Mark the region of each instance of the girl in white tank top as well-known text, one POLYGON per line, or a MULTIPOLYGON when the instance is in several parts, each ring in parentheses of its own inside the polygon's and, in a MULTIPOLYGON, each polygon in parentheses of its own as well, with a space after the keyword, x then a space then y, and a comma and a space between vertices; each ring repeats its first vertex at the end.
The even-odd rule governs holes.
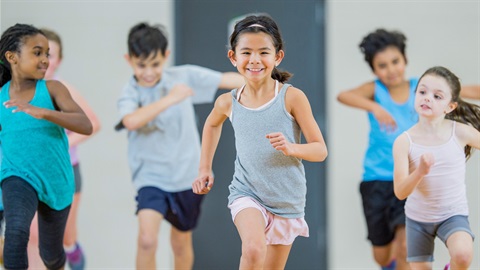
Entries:
POLYGON ((433 67, 425 72, 420 79, 417 87, 415 99, 415 109, 420 117, 418 123, 398 137, 393 145, 394 165, 394 187, 395 195, 400 199, 407 199, 405 208, 407 219, 407 259, 413 269, 431 269, 433 258, 433 238, 437 236, 444 240, 451 255, 450 264, 453 268, 467 269, 471 263, 473 252, 473 235, 468 224, 468 208, 465 183, 465 163, 470 154, 470 148, 480 149, 480 107, 464 102, 459 98, 460 86, 458 78, 446 68, 440 67, 433 67), (428 237, 408 237, 413 235, 418 236, 419 230, 427 230, 432 227, 436 229, 428 233, 428 237), (461 218, 465 221, 456 223, 452 221, 461 218), (444 227, 449 226, 447 234, 444 227))

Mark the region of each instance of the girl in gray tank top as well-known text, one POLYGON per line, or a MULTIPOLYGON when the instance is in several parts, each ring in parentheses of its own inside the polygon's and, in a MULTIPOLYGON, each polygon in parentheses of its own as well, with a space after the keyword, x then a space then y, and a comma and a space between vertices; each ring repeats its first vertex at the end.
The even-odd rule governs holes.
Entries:
POLYGON ((214 185, 212 170, 213 157, 219 141, 223 122, 230 117, 235 135, 236 156, 234 176, 230 186, 229 204, 235 224, 242 240, 242 255, 239 268, 265 268, 284 269, 294 238, 299 235, 308 236, 308 227, 304 219, 304 213, 306 193, 306 181, 302 159, 319 163, 327 158, 327 150, 322 134, 313 116, 308 99, 301 90, 284 83, 292 74, 277 69, 284 56, 283 45, 279 30, 275 22, 265 15, 247 17, 236 24, 230 39, 231 48, 228 53, 231 62, 244 77, 246 84, 241 88, 220 96, 206 121, 203 132, 202 147, 199 175, 192 185, 194 193, 207 194, 214 185), (279 235, 273 231, 281 231, 281 235, 289 235, 288 239, 278 239, 279 235), (301 143, 301 133, 305 136, 306 144, 301 143))

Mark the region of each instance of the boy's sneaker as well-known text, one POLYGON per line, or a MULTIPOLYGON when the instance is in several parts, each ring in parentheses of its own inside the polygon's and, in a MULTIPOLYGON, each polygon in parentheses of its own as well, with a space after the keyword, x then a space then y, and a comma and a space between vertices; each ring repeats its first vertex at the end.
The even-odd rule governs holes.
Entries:
POLYGON ((75 270, 84 270, 85 266, 85 257, 83 252, 79 244, 77 243, 76 242, 75 247, 75 248, 72 252, 66 253, 67 261, 70 268, 70 269, 75 270))
POLYGON ((396 266, 396 260, 392 260, 389 265, 385 266, 384 266, 380 269, 385 270, 395 270, 396 266))
POLYGON ((451 264, 447 263, 444 268, 444 270, 449 270, 450 269, 450 265, 451 264))

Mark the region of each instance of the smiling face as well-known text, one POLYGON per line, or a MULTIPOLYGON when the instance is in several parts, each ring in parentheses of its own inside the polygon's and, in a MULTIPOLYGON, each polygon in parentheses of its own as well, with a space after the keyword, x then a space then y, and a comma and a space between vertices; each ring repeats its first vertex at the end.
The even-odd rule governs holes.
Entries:
POLYGON ((419 82, 416 92, 415 99, 415 108, 417 112, 420 116, 431 117, 444 117, 444 115, 449 113, 456 108, 456 103, 452 102, 452 91, 449 85, 445 79, 441 77, 433 75, 425 75, 419 82))
POLYGON ((165 56, 159 51, 151 54, 148 57, 144 58, 133 56, 127 56, 127 59, 133 69, 136 78, 139 85, 143 87, 152 87, 156 85, 160 81, 162 74, 164 66, 168 57, 169 51, 165 52, 165 56))
POLYGON ((46 37, 41 34, 35 34, 37 35, 23 37, 23 45, 21 45, 19 52, 7 52, 7 58, 11 65, 12 69, 12 73, 16 73, 16 76, 20 78, 33 79, 40 79, 44 78, 46 72, 49 64, 48 55, 48 41, 46 37))
POLYGON ((387 87, 394 87, 400 85, 405 79, 405 75, 406 63, 405 58, 397 47, 393 46, 390 46, 375 54, 373 58, 372 64, 374 73, 387 87))
POLYGON ((272 39, 269 35, 263 32, 259 32, 257 33, 244 33, 239 36, 237 45, 234 49, 229 51, 228 55, 233 65, 237 67, 237 71, 249 80, 253 81, 262 80, 266 78, 270 78, 274 67, 280 63, 283 58, 283 51, 276 52, 272 39))

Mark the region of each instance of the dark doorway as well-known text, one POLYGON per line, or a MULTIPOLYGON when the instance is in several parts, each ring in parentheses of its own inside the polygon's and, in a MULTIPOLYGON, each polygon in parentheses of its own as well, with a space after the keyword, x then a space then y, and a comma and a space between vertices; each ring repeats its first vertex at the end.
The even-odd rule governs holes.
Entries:
MULTIPOLYGON (((267 13, 275 19, 279 26, 285 42, 285 58, 279 67, 294 74, 289 83, 303 90, 309 98, 315 118, 319 124, 324 136, 326 136, 325 59, 325 2, 321 0, 304 1, 292 0, 250 0, 225 0, 211 1, 175 0, 175 64, 195 64, 221 71, 235 71, 226 56, 228 48, 229 21, 249 13, 267 13)), ((232 179, 235 153, 233 132, 230 123, 226 121, 223 128, 222 135, 214 160, 215 188, 206 197, 202 207, 202 214, 198 228, 194 231, 195 269, 238 269, 239 260, 241 253, 241 243, 227 207, 228 187, 232 179)), ((326 164, 304 162, 307 178, 307 204, 305 217, 310 229, 310 238, 299 237, 295 240, 286 268, 291 269, 327 269, 326 184, 326 164)), ((196 106, 200 132, 205 119, 214 105, 208 104, 196 106)))

